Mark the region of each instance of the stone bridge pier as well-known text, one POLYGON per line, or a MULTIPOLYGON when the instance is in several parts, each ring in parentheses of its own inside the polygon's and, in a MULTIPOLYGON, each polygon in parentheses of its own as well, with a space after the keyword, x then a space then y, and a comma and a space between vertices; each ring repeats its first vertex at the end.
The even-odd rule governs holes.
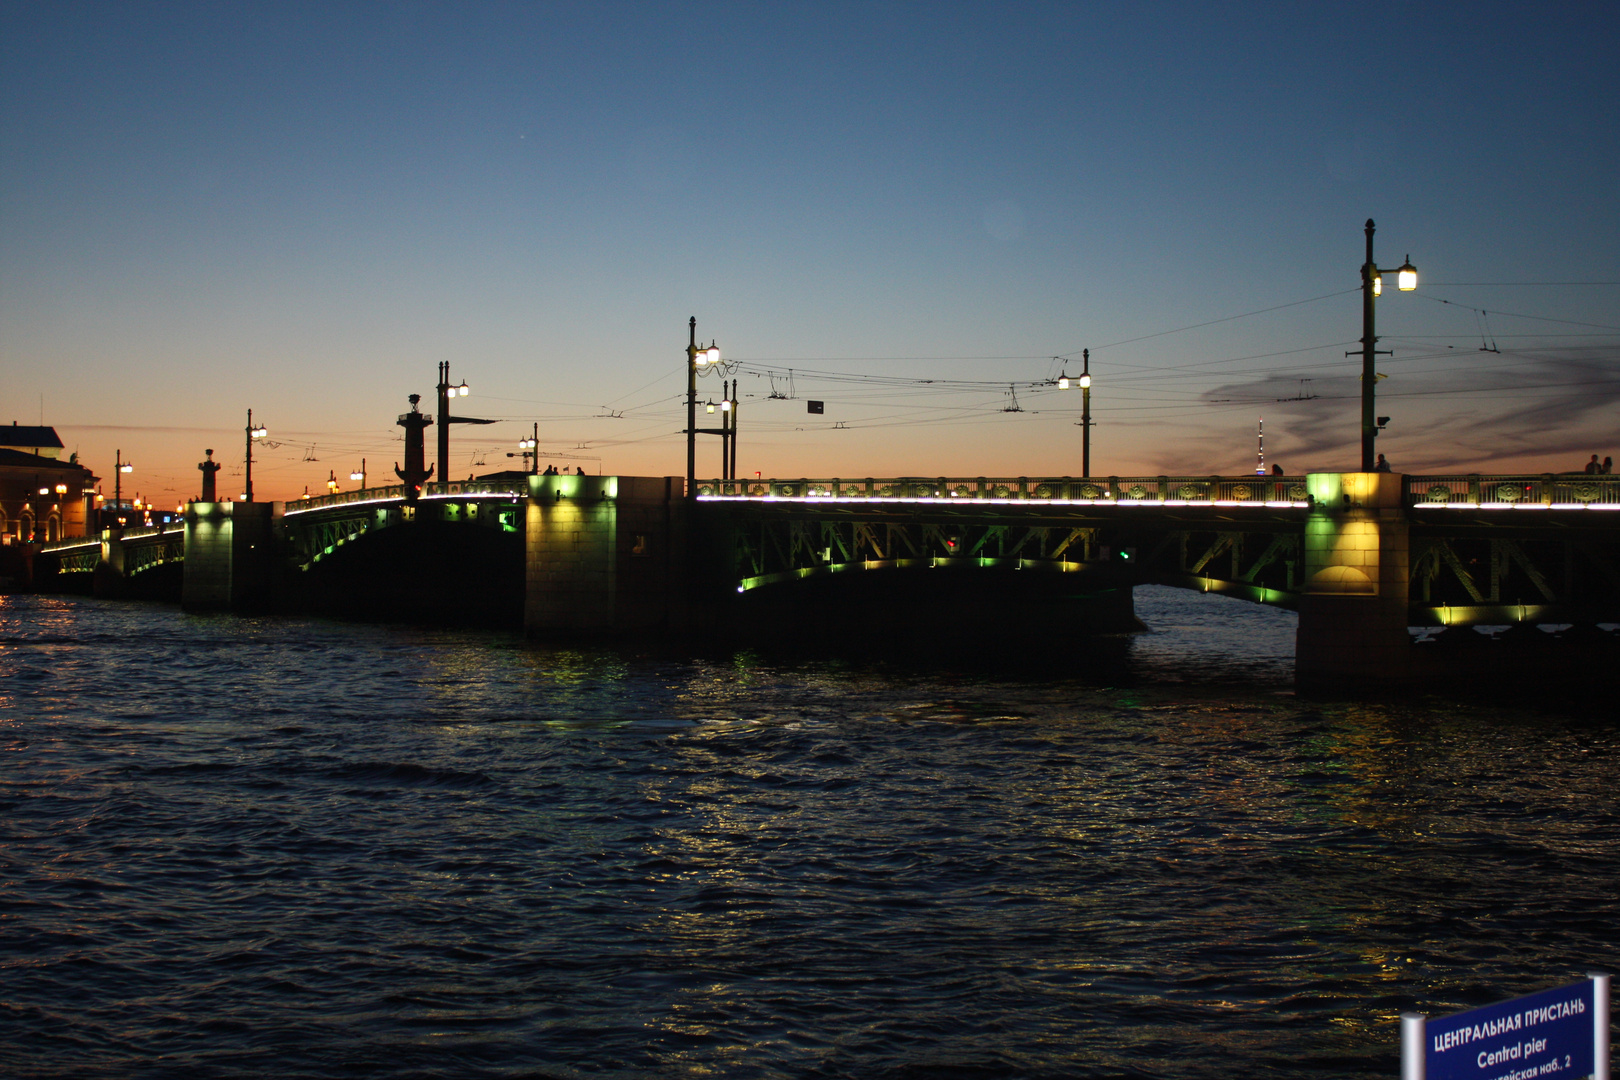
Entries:
POLYGON ((1305 569, 1296 639, 1296 684, 1302 693, 1362 695, 1397 689, 1412 682, 1411 647, 1408 633, 1409 525, 1403 502, 1401 476, 1388 473, 1318 473, 1306 477, 1313 505, 1305 522, 1304 547, 1305 569))
POLYGON ((264 609, 272 606, 279 577, 275 572, 282 504, 262 502, 194 502, 188 505, 185 520, 185 569, 181 598, 183 607, 189 611, 264 609))
POLYGON ((524 627, 536 636, 631 634, 656 633, 683 627, 688 609, 686 562, 688 555, 683 477, 580 476, 566 475, 531 475, 525 525, 525 572, 524 627))

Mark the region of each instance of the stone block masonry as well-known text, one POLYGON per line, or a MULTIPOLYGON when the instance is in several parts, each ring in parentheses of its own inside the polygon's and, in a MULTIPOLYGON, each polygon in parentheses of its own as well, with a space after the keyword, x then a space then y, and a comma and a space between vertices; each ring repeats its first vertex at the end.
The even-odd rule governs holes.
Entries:
POLYGON ((181 595, 182 605, 188 611, 254 609, 268 604, 274 589, 275 560, 281 503, 218 502, 210 503, 193 502, 187 508, 185 523, 185 572, 181 595))
POLYGON ((525 527, 525 629, 538 635, 639 633, 670 630, 680 609, 677 521, 682 516, 683 482, 678 478, 558 476, 532 475, 525 527))
POLYGON ((1411 647, 1408 633, 1409 527, 1402 499, 1401 476, 1387 473, 1321 473, 1306 477, 1313 504, 1304 533, 1304 587, 1300 598, 1296 650, 1296 681, 1302 692, 1337 694, 1399 689, 1411 681, 1411 647))

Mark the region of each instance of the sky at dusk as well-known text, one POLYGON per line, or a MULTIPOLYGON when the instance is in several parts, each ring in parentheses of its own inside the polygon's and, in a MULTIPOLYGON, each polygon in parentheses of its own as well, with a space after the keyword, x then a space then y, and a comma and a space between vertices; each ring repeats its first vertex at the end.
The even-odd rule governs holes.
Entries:
MULTIPOLYGON (((683 474, 687 318, 719 346, 740 386, 739 475, 832 477, 1080 475, 1080 393, 1050 384, 1091 349, 1094 475, 1252 472, 1262 416, 1267 458, 1291 472, 1355 468, 1359 440, 1360 275, 1366 218, 1377 220, 1377 262, 1418 266, 1420 290, 1379 299, 1379 413, 1393 417, 1378 446, 1401 472, 1559 471, 1620 450, 1620 7, 1580 4, 737 3, 0 3, 0 423, 50 424, 111 489, 115 450, 137 466, 125 482, 160 504, 196 496, 205 447, 225 463, 222 492, 239 490, 246 410, 271 431, 254 456, 257 497, 289 499, 367 464, 373 484, 391 482, 409 393, 431 412, 438 363, 472 390, 455 411, 500 422, 453 430, 450 477, 500 470, 537 423, 542 460, 609 474, 683 474)), ((698 474, 719 473, 719 440, 700 438, 698 474)), ((699 401, 722 396, 719 376, 699 380, 699 401)))

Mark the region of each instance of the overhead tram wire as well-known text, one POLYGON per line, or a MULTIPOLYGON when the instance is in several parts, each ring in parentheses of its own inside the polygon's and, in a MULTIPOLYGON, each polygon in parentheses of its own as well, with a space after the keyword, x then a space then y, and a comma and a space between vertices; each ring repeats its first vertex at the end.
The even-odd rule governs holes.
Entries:
MULTIPOLYGON (((1101 346, 1091 348, 1091 352, 1095 353, 1101 350, 1214 325, 1317 302, 1328 299, 1360 292, 1360 286, 1350 289, 1342 290, 1307 299, 1291 302, 1240 314, 1221 318, 1114 342, 1101 346)), ((1057 354, 1062 357, 1070 358, 1081 350, 1076 349, 1068 353, 1057 354)))
MULTIPOLYGON (((792 373, 809 381, 825 383, 846 383, 884 389, 906 388, 915 392, 945 394, 977 392, 1002 394, 1009 385, 1028 391, 1040 392, 1051 388, 1052 380, 1047 378, 1018 380, 973 380, 870 375, 794 368, 792 373)), ((1159 365, 1126 369, 1112 382, 1116 385, 1129 385, 1138 378, 1153 376, 1157 373, 1180 372, 1196 374, 1195 369, 1243 361, 1301 354, 1340 347, 1349 342, 1332 342, 1296 349, 1173 365, 1159 365)), ((756 377, 783 376, 787 372, 739 361, 739 372, 756 377)), ((1256 371, 1267 371, 1272 369, 1252 369, 1256 371)))
MULTIPOLYGON (((1508 312, 1492 308, 1488 313, 1499 316, 1533 320, 1565 325, 1570 325, 1609 330, 1620 331, 1620 326, 1585 322, 1512 312, 1508 312)), ((1420 294, 1418 298, 1434 303, 1462 308, 1474 312, 1483 312, 1488 310, 1459 302, 1420 294)))
MULTIPOLYGON (((1062 362, 1067 354, 1050 357, 1020 356, 939 356, 736 358, 734 371, 752 378, 772 380, 772 395, 749 395, 759 402, 782 397, 774 380, 802 379, 812 384, 844 384, 845 390, 817 389, 811 392, 859 407, 902 410, 881 416, 843 421, 842 428, 856 428, 998 422, 1007 387, 1039 393, 1051 388, 1051 378, 1017 380, 937 378, 853 373, 797 366, 801 363, 833 360, 933 362, 1053 359, 1062 362), (986 395, 983 401, 957 405, 907 403, 863 398, 862 390, 878 394, 902 388, 920 396, 986 395), (903 418, 904 412, 932 412, 944 415, 903 418)), ((1346 345, 1340 342, 1220 360, 1146 366, 1122 371, 1113 384, 1124 390, 1156 375, 1189 378, 1276 374, 1278 369, 1266 368, 1214 371, 1208 369, 1242 361, 1303 354, 1346 345)), ((1313 303, 1359 292, 1353 288, 1105 344, 1098 349, 1107 349, 1313 303)), ((1273 401, 1270 396, 1251 400, 1201 401, 1110 408, 1118 412, 1182 412, 1215 407, 1244 408, 1273 401)), ((1452 357, 1458 354, 1429 344, 1418 347, 1436 350, 1385 361, 1403 363, 1452 357)), ((1498 316, 1534 319, 1556 323, 1620 331, 1620 327, 1497 311, 1498 316)), ((761 418, 758 422, 770 429, 801 428, 803 423, 761 418)), ((1340 360, 1303 366, 1311 371, 1354 366, 1340 360)), ((1435 302, 1476 310, 1470 305, 1425 296, 1435 302)), ((1396 396, 1466 392, 1462 391, 1416 391, 1396 396)), ((1029 411, 1062 415, 1069 410, 1054 408, 1029 411)), ((795 389, 788 397, 801 400, 812 395, 795 389)), ((657 403, 645 407, 656 416, 657 403)), ((1154 391, 1164 395, 1166 389, 1155 384, 1154 391)), ((1523 335, 1553 338, 1558 335, 1523 335)), ((633 396, 639 389, 617 399, 633 396)))
MULTIPOLYGON (((826 382, 848 382, 870 385, 921 387, 925 386, 953 390, 998 390, 1009 385, 1028 390, 1038 390, 1050 385, 1051 379, 1033 379, 1011 382, 1000 380, 921 379, 915 377, 881 376, 776 366, 810 360, 842 359, 869 362, 886 360, 939 362, 953 360, 1031 360, 1034 356, 988 356, 984 357, 867 357, 737 358, 737 371, 757 377, 789 377, 800 376, 826 382)), ((1114 342, 1100 348, 1108 348, 1232 321, 1358 292, 1360 289, 1347 289, 1244 313, 1114 342)), ((1203 361, 1190 365, 1172 365, 1142 370, 1143 374, 1155 370, 1175 371, 1250 358, 1246 357, 1225 361, 1203 361)), ((1265 356, 1294 354, 1339 346, 1323 345, 1251 357, 1256 360, 1265 356)), ((1068 354, 1057 354, 1049 358, 1061 362, 1068 354)))
POLYGON ((912 356, 864 357, 860 356, 780 357, 745 357, 727 358, 728 365, 732 362, 770 364, 794 364, 813 361, 887 362, 891 361, 924 362, 1011 360, 1049 360, 1049 355, 1010 356, 912 356))
MULTIPOLYGON (((1620 396, 1620 382, 1607 386, 1584 381, 1471 388, 1451 388, 1432 390, 1400 391, 1387 391, 1380 397, 1459 396, 1469 396, 1482 394, 1505 393, 1521 394, 1527 391, 1551 389, 1565 389, 1573 387, 1589 387, 1600 393, 1612 393, 1620 396)), ((1331 401, 1338 400, 1359 400, 1359 394, 1319 394, 1317 400, 1331 401)), ((1251 402, 1238 402, 1235 404, 1254 404, 1251 402)))
POLYGON ((1344 341, 1261 354, 1254 354, 1220 360, 1196 361, 1185 364, 1146 366, 1132 366, 1123 370, 1126 374, 1110 377, 1110 385, 1114 384, 1121 378, 1129 378, 1134 375, 1161 372, 1189 371, 1194 368, 1246 361, 1301 354, 1329 349, 1336 349, 1355 343, 1360 339, 1349 339, 1344 341))
MULTIPOLYGON (((1493 333, 1493 337, 1503 340, 1526 338, 1544 339, 1549 338, 1614 338, 1617 334, 1611 333, 1593 334, 1569 333, 1514 334, 1493 333)), ((1440 334, 1420 334, 1405 333, 1398 335, 1401 340, 1442 339, 1471 340, 1471 338, 1456 333, 1440 334)), ((1391 340, 1389 336, 1381 336, 1380 340, 1391 340)))
MULTIPOLYGON (((794 377, 826 382, 839 382, 883 386, 934 387, 965 390, 1004 389, 1010 384, 1008 379, 972 380, 946 378, 879 375, 798 368, 774 368, 755 361, 737 360, 735 370, 740 373, 765 378, 772 376, 783 378, 790 374, 794 377)), ((1018 387, 1044 385, 1045 379, 1011 380, 1018 387)))

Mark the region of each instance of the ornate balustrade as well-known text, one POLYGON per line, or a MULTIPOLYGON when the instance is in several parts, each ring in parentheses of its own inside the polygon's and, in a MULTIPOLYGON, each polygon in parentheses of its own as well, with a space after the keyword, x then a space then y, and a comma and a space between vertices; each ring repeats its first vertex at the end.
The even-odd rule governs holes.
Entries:
POLYGON ((40 550, 47 553, 64 552, 82 548, 94 548, 99 552, 101 542, 99 537, 78 536, 44 543, 40 550))
POLYGON ((1575 509, 1620 510, 1620 477, 1574 473, 1521 475, 1488 474, 1446 475, 1408 475, 1404 477, 1407 505, 1417 508, 1506 509, 1575 509))
MULTIPOLYGON (((110 531, 116 539, 127 541, 143 540, 181 534, 185 531, 183 522, 176 521, 165 524, 146 525, 110 531)), ((100 536, 77 536, 44 543, 39 550, 49 553, 64 552, 82 548, 94 548, 99 550, 102 540, 100 536)))
MULTIPOLYGON (((918 501, 987 500, 1005 502, 1031 500, 1104 505, 1155 505, 1310 506, 1305 476, 1158 476, 1139 477, 889 478, 835 478, 759 479, 748 481, 700 480, 697 491, 699 500, 888 501, 918 501)), ((1406 504, 1415 508, 1518 509, 1620 509, 1620 477, 1580 474, 1467 474, 1463 475, 1408 475, 1403 477, 1406 504)))
MULTIPOLYGON (((353 504, 402 501, 405 497, 405 487, 401 485, 390 485, 313 497, 287 502, 285 515, 293 515, 326 508, 353 504)), ((527 498, 527 487, 516 485, 510 480, 492 481, 466 481, 424 484, 420 497, 424 500, 478 497, 491 498, 527 498)))
POLYGON ((1144 477, 1014 477, 851 479, 843 478, 736 481, 702 480, 696 492, 700 500, 874 501, 950 502, 957 500, 1004 502, 1042 501, 1088 505, 1196 505, 1309 506, 1304 476, 1160 476, 1144 477))
POLYGON ((164 524, 148 525, 124 528, 116 534, 118 538, 127 541, 163 536, 167 534, 179 534, 184 532, 184 524, 180 521, 175 521, 164 524))

